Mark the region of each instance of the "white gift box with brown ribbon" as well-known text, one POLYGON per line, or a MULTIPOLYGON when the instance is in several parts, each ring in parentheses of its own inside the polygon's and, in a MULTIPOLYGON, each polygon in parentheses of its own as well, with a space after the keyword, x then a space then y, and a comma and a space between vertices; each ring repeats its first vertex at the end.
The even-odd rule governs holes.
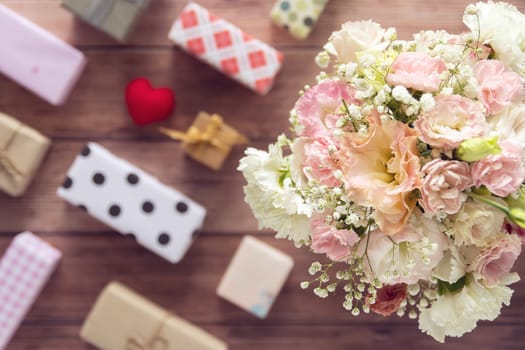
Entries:
POLYGON ((192 324, 170 313, 164 309, 156 305, 117 282, 112 282, 101 293, 83 325, 81 332, 82 339, 102 350, 227 350, 227 345, 218 339, 192 324))
POLYGON ((20 196, 24 193, 44 158, 51 144, 50 140, 39 132, 18 121, 18 120, 5 114, 0 113, 0 190, 14 197, 20 196))

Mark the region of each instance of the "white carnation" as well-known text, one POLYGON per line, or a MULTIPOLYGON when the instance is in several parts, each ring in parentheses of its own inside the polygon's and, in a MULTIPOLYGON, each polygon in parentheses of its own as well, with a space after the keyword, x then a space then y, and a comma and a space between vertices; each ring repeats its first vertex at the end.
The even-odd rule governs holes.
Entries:
MULTIPOLYGON (((428 334, 440 342, 444 342, 446 336, 459 337, 475 328, 479 320, 486 320, 491 321, 498 317, 500 313, 502 305, 509 305, 513 290, 505 285, 501 285, 491 288, 487 288, 468 275, 466 284, 460 292, 450 293, 440 296, 432 303, 430 307, 420 310, 419 323, 420 330, 428 334)), ((517 279, 515 279, 509 282, 513 282, 517 279)))
POLYGON ((490 132, 491 136, 498 136, 502 140, 508 140, 520 145, 523 148, 525 148, 525 104, 520 104, 518 105, 511 105, 498 114, 490 118, 489 121, 490 132))
POLYGON ((263 151, 252 148, 248 148, 245 152, 246 156, 240 160, 240 164, 238 168, 242 172, 248 183, 244 188, 245 200, 250 206, 261 228, 269 228, 277 231, 277 237, 291 239, 297 242, 307 241, 310 233, 309 220, 313 210, 296 191, 291 179, 287 176, 286 172, 289 166, 287 158, 283 157, 282 149, 275 145, 270 145, 268 152, 263 151))
POLYGON ((515 71, 521 74, 525 74, 525 15, 521 13, 515 6, 502 2, 490 2, 478 2, 474 7, 469 7, 464 16, 463 21, 468 28, 472 31, 474 38, 480 37, 481 42, 490 45, 494 50, 496 57, 512 68, 515 71))

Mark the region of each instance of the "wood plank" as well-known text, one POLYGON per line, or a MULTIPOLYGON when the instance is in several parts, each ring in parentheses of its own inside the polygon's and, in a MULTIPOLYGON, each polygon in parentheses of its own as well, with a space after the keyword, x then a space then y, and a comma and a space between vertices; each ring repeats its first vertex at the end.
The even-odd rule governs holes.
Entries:
POLYGON ((150 50, 136 49, 89 49, 87 53, 90 63, 65 106, 54 107, 13 82, 0 75, 0 111, 14 116, 53 138, 81 138, 85 140, 94 138, 127 139, 167 139, 156 130, 160 125, 186 129, 200 109, 221 114, 230 123, 253 140, 263 139, 269 140, 276 135, 289 129, 288 115, 298 97, 298 91, 307 83, 312 83, 318 70, 313 61, 317 50, 308 49, 302 50, 295 49, 285 50, 285 59, 287 63, 278 78, 275 87, 267 97, 261 97, 206 65, 177 49, 163 48, 150 50), (148 77, 155 86, 169 86, 175 90, 177 101, 175 116, 162 123, 140 128, 134 125, 128 115, 125 103, 124 93, 127 83, 138 76, 148 77))
MULTIPOLYGON (((258 325, 345 325, 349 327, 356 323, 364 323, 372 325, 388 325, 409 324, 413 326, 412 332, 417 334, 417 325, 411 319, 394 317, 386 318, 376 315, 362 315, 356 318, 342 308, 343 294, 320 300, 310 291, 300 290, 300 282, 311 279, 306 270, 314 260, 327 261, 323 256, 310 253, 307 249, 296 249, 291 242, 275 239, 270 235, 256 235, 260 239, 294 257, 295 266, 267 319, 261 321, 216 296, 215 291, 226 268, 242 237, 238 235, 220 235, 204 232, 196 241, 181 263, 173 265, 141 247, 132 240, 107 231, 99 234, 83 234, 65 233, 60 235, 45 233, 41 235, 65 254, 61 264, 27 319, 28 323, 49 324, 73 323, 80 324, 87 314, 98 294, 107 283, 113 280, 122 282, 146 297, 181 316, 199 324, 258 325)), ((507 324, 524 325, 525 289, 516 284, 516 292, 512 300, 512 307, 503 308, 501 317, 492 324, 507 324)), ((0 240, 0 252, 10 243, 11 235, 1 235, 0 240)), ((515 270, 523 275, 525 271, 525 260, 521 259, 517 264, 515 270)))
MULTIPOLYGON (((265 325, 240 325, 236 326, 222 325, 200 325, 203 329, 228 342, 230 350, 243 350, 247 349, 256 350, 289 350, 295 348, 299 348, 303 350, 316 350, 328 348, 332 350, 342 350, 411 349, 441 350, 445 347, 449 350, 463 350, 467 349, 488 350, 500 349, 511 350, 522 350, 522 325, 482 325, 474 332, 466 335, 460 339, 451 339, 444 345, 436 342, 426 335, 420 334, 412 326, 394 325, 374 327, 364 324, 357 323, 343 326, 304 326, 277 324, 265 325)), ((20 334, 25 334, 29 336, 16 336, 11 345, 11 349, 24 350, 45 350, 49 349, 58 350, 89 350, 94 348, 84 343, 78 338, 79 326, 75 325, 51 325, 41 326, 37 324, 27 324, 22 327, 20 334)))
MULTIPOLYGON (((200 2, 213 12, 222 17, 231 21, 248 33, 279 47, 290 46, 300 46, 319 47, 325 43, 330 33, 339 28, 342 23, 351 20, 363 20, 372 19, 382 24, 385 28, 393 26, 399 28, 400 38, 407 39, 414 33, 423 30, 432 30, 443 29, 455 33, 459 33, 465 30, 461 20, 465 6, 473 1, 467 0, 444 0, 437 2, 429 2, 425 0, 393 0, 389 1, 379 0, 331 0, 309 39, 304 41, 297 41, 271 23, 269 16, 274 1, 236 0, 234 6, 230 0, 208 0, 200 2)), ((75 19, 70 13, 58 6, 60 0, 2 0, 1 2, 32 20, 68 42, 81 46, 114 46, 119 44, 104 34, 75 19), (40 11, 34 11, 36 5, 40 11)), ((129 45, 146 46, 167 46, 171 44, 167 37, 170 27, 186 2, 169 0, 155 0, 140 22, 134 34, 130 39, 129 45)), ((512 1, 523 11, 525 4, 522 0, 512 1)))

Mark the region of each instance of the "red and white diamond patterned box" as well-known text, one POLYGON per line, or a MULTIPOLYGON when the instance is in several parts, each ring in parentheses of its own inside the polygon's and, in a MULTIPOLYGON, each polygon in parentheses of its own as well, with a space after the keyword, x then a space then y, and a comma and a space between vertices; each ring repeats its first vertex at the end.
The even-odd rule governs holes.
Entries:
POLYGON ((283 55, 271 46, 246 34, 236 26, 229 22, 214 15, 201 6, 195 3, 189 3, 175 22, 168 37, 186 51, 261 95, 267 94, 273 85, 275 78, 282 66, 283 55))
POLYGON ((24 232, 16 236, 0 261, 0 350, 5 349, 17 329, 50 277, 62 255, 59 251, 30 232, 24 232))

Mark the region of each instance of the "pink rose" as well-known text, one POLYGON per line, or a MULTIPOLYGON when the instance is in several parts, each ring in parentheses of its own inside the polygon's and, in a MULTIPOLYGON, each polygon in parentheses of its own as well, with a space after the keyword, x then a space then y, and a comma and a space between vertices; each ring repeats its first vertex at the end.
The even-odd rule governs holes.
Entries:
POLYGON ((427 92, 432 92, 438 90, 441 82, 440 76, 447 68, 444 62, 437 58, 432 58, 427 54, 419 52, 402 52, 396 59, 391 67, 391 71, 386 78, 387 82, 391 85, 400 85, 406 88, 412 88, 416 90, 427 92))
POLYGON ((499 144, 502 150, 501 154, 491 155, 482 159, 472 165, 472 176, 475 186, 479 186, 483 185, 487 187, 489 191, 498 196, 505 197, 519 189, 525 178, 525 168, 523 164, 524 149, 510 141, 504 141, 499 144))
POLYGON ((305 171, 306 178, 314 179, 325 185, 332 187, 338 187, 341 185, 341 181, 334 177, 334 171, 340 168, 338 164, 338 160, 334 153, 329 150, 330 146, 334 147, 326 138, 319 138, 307 143, 304 146, 304 150, 303 167, 308 167, 311 171, 305 171))
POLYGON ((340 109, 343 98, 348 104, 357 103, 354 97, 354 89, 342 81, 336 80, 325 80, 309 89, 300 97, 296 103, 295 108, 298 120, 303 129, 298 131, 298 136, 303 136, 315 138, 324 137, 331 137, 329 130, 335 128, 335 123, 339 118, 340 109))
POLYGON ((480 252, 473 265, 473 270, 479 273, 483 278, 485 285, 491 287, 497 285, 502 278, 509 274, 517 258, 521 252, 521 239, 516 235, 505 235, 503 238, 495 242, 490 246, 480 252))
POLYGON ((479 88, 478 98, 488 110, 492 114, 500 112, 513 101, 522 87, 520 76, 515 72, 507 70, 503 62, 496 60, 480 60, 474 67, 474 74, 478 82, 479 88))
POLYGON ((421 115, 414 123, 414 127, 420 134, 420 139, 426 143, 436 147, 442 147, 446 149, 453 149, 458 147, 462 141, 473 137, 484 136, 487 131, 487 124, 484 113, 483 107, 478 103, 458 95, 440 95, 435 98, 436 104, 434 108, 430 111, 421 115))
POLYGON ((387 317, 389 316, 398 310, 403 300, 405 300, 407 296, 407 285, 402 283, 399 284, 389 285, 388 284, 377 290, 376 300, 374 304, 369 304, 371 311, 382 316, 387 317))
POLYGON ((324 219, 321 216, 311 219, 311 235, 312 241, 311 248, 314 253, 327 254, 328 258, 334 261, 343 261, 349 258, 350 254, 355 243, 359 241, 358 235, 352 230, 340 230, 332 226, 326 224, 324 219))
POLYGON ((427 213, 436 213, 442 210, 448 214, 454 214, 459 211, 463 202, 467 199, 467 195, 463 191, 467 188, 472 186, 473 182, 470 175, 470 169, 468 163, 457 161, 448 161, 439 159, 435 159, 425 165, 422 169, 424 174, 422 185, 420 190, 422 196, 419 202, 427 213))

